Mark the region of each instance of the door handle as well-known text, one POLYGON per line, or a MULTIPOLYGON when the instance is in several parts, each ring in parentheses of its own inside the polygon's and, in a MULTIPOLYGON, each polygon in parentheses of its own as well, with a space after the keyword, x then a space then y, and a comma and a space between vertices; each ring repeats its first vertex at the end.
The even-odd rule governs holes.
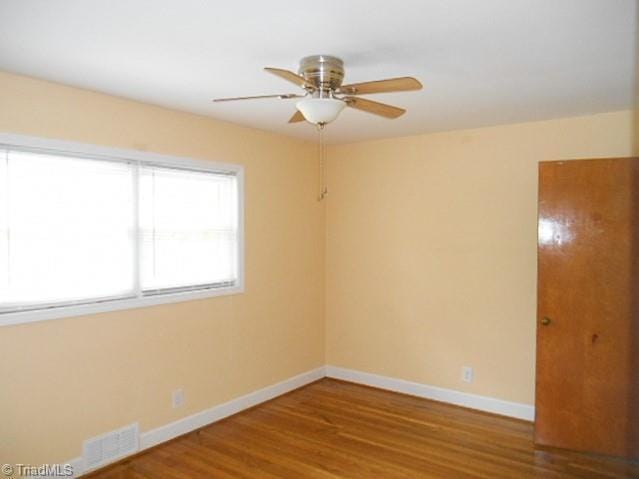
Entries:
POLYGON ((551 322, 551 319, 547 317, 543 317, 541 320, 541 324, 544 326, 548 326, 551 322))

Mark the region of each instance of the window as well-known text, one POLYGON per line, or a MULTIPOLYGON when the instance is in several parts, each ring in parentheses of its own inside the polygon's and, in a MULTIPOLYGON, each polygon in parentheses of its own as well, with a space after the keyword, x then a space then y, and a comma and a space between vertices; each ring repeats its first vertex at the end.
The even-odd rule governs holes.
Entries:
POLYGON ((0 289, 0 325, 199 298, 242 291, 242 171, 240 167, 129 151, 112 150, 73 144, 17 137, 6 138, 0 135, 0 289))
POLYGON ((140 168, 140 191, 141 273, 140 278, 142 291, 155 294, 174 289, 232 285, 237 277, 237 197, 235 176, 206 173, 152 166, 140 168))

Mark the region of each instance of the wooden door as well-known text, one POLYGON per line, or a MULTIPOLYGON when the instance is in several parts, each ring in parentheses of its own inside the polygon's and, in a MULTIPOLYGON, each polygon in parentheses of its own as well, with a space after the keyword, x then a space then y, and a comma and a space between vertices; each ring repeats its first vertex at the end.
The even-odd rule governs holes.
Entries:
POLYGON ((597 159, 540 163, 539 172, 537 352, 535 442, 542 445, 627 457, 639 457, 639 204, 639 159, 597 159))

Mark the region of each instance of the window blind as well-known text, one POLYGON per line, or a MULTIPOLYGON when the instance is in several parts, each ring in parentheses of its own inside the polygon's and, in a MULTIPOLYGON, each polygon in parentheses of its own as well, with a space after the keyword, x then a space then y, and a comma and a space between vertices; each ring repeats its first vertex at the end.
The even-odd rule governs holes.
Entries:
POLYGON ((123 162, 90 160, 21 151, 4 150, 0 168, 0 309, 22 309, 51 304, 84 302, 90 300, 134 296, 134 215, 131 206, 133 202, 133 171, 131 165, 123 162))
POLYGON ((239 213, 238 180, 236 174, 153 164, 141 161, 87 157, 70 154, 6 148, 0 150, 0 313, 35 310, 235 286, 239 276, 239 213))
POLYGON ((217 285, 232 285, 237 277, 237 246, 238 228, 236 179, 234 175, 184 170, 153 166, 149 167, 143 166, 140 170, 141 284, 142 290, 149 294, 175 289, 191 289, 217 285))

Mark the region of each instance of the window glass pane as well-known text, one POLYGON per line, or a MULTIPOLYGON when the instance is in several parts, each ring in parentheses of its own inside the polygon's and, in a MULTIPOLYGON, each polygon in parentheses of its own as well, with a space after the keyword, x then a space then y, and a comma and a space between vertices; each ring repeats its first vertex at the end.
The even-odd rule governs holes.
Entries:
POLYGON ((236 176, 205 172, 199 172, 159 167, 142 167, 140 171, 140 224, 142 237, 141 246, 141 284, 143 290, 149 290, 203 285, 222 282, 231 282, 237 280, 237 242, 238 238, 237 223, 237 181, 236 176))
POLYGON ((0 243, 0 308, 16 305, 26 306, 34 304, 56 303, 132 295, 134 288, 134 252, 135 236, 133 208, 133 168, 130 164, 15 151, 9 151, 0 170, 0 243))

